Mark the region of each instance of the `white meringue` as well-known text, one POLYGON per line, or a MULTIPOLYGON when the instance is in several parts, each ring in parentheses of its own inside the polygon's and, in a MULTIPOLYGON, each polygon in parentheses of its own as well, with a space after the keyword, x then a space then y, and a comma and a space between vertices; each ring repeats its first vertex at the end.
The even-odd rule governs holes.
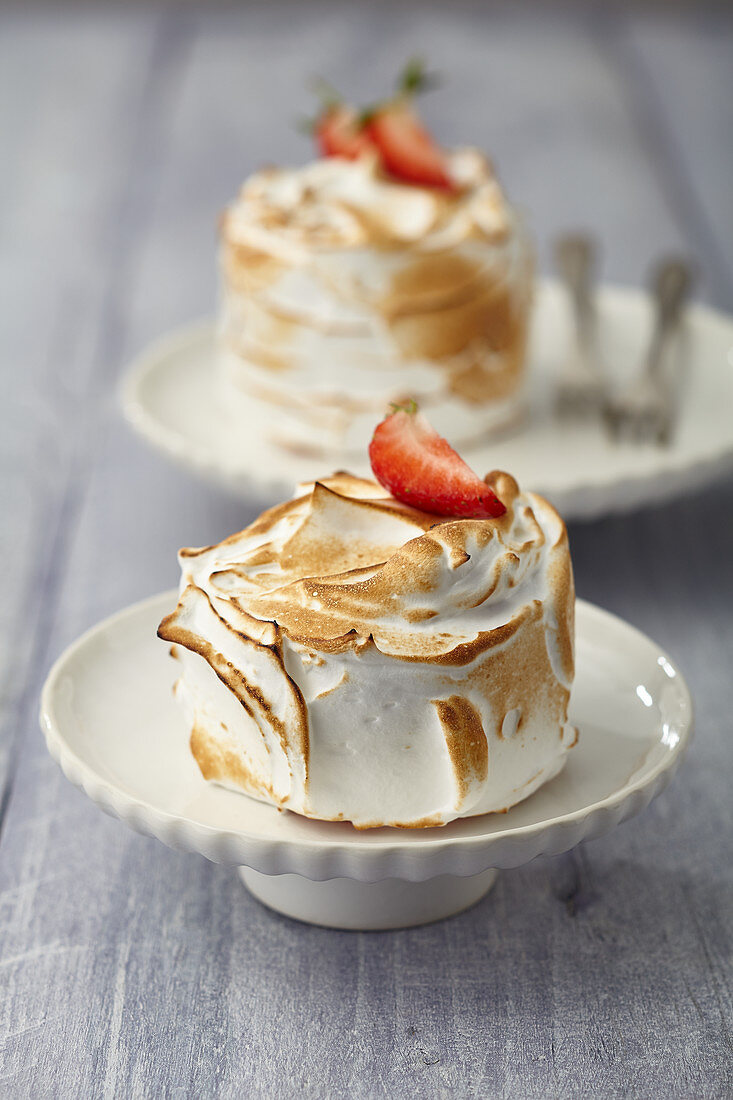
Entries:
POLYGON ((363 452, 374 419, 392 402, 411 395, 427 410, 438 430, 457 441, 473 438, 516 415, 519 404, 532 284, 532 255, 522 224, 506 200, 487 160, 475 149, 451 153, 448 164, 458 189, 454 195, 385 178, 374 158, 324 158, 299 169, 267 169, 252 176, 223 218, 221 233, 220 373, 227 399, 244 394, 243 412, 256 418, 268 437, 283 447, 331 455, 363 452))
POLYGON ((351 821, 356 827, 441 825, 455 818, 504 809, 521 800, 559 771, 577 734, 567 723, 567 707, 573 676, 574 589, 566 530, 555 510, 539 496, 520 492, 510 476, 497 473, 488 478, 508 510, 500 519, 442 519, 397 503, 378 484, 341 474, 301 487, 295 499, 268 511, 246 529, 212 548, 180 551, 182 575, 180 603, 158 630, 182 663, 176 691, 191 728, 191 748, 205 777, 309 817, 351 821))

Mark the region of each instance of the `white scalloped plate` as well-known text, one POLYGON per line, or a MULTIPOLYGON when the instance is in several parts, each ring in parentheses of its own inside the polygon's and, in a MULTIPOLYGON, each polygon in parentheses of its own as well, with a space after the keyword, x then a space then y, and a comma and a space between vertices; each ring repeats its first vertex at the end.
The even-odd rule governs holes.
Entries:
MULTIPOLYGON (((568 346, 568 319, 565 297, 557 285, 549 281, 539 285, 530 352, 530 412, 521 430, 483 446, 461 449, 466 459, 481 474, 496 468, 508 469, 521 484, 547 496, 566 519, 586 518, 628 510, 691 490, 733 468, 733 319, 698 305, 689 310, 689 354, 680 405, 682 411, 673 443, 668 449, 611 443, 598 423, 563 426, 552 415, 553 382, 568 346)), ((215 382, 215 336, 212 322, 202 322, 160 340, 140 356, 124 380, 121 399, 127 421, 150 443, 183 466, 242 495, 256 488, 276 496, 290 495, 296 482, 324 475, 324 460, 293 457, 273 447, 259 435, 255 419, 243 424, 222 397, 215 382)), ((638 290, 606 287, 599 294, 601 345, 609 371, 619 387, 639 368, 651 329, 651 309, 648 296, 638 290)), ((348 461, 354 473, 369 473, 365 462, 348 461)))
POLYGON ((158 623, 176 602, 172 591, 130 607, 91 629, 62 655, 51 670, 43 690, 40 717, 48 748, 67 776, 104 810, 171 846, 196 851, 217 862, 238 864, 250 889, 271 906, 298 918, 338 927, 399 927, 449 915, 476 901, 489 888, 496 869, 518 866, 543 853, 558 853, 605 832, 642 809, 669 781, 687 744, 692 726, 692 701, 681 673, 655 643, 621 620, 581 600, 577 605, 577 671, 570 713, 581 734, 563 773, 509 812, 461 820, 438 829, 357 831, 347 823, 314 822, 204 782, 187 748, 187 730, 171 691, 175 672, 166 647, 154 634, 158 623))

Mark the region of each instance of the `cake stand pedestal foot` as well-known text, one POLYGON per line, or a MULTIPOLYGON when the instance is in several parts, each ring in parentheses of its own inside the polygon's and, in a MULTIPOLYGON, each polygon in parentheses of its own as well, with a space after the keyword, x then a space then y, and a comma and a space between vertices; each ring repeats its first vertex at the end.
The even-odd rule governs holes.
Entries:
POLYGON ((239 873, 248 890, 263 904, 289 917, 308 923, 345 930, 389 930, 425 924, 452 916, 477 903, 493 885, 497 872, 494 868, 470 877, 443 875, 421 882, 387 879, 374 883, 367 883, 345 878, 315 881, 296 874, 269 876, 246 867, 239 867, 239 873))

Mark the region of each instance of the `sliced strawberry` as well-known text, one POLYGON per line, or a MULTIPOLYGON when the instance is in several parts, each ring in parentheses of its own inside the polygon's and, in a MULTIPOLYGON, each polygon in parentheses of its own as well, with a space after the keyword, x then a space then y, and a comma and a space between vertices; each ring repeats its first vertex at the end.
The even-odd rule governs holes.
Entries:
POLYGON ((325 156, 336 156, 348 159, 356 159, 367 151, 373 149, 373 144, 365 129, 360 123, 357 112, 341 103, 327 108, 316 124, 316 137, 321 154, 325 156))
POLYGON ((486 483, 481 480, 417 410, 414 402, 410 408, 399 408, 383 420, 376 428, 369 447, 370 462, 375 478, 398 500, 437 515, 460 517, 497 517, 505 513, 506 508, 486 483))
POLYGON ((398 102, 386 106, 376 112, 367 125, 367 132, 379 150, 386 169, 398 179, 415 184, 451 191, 456 188, 448 175, 448 162, 445 154, 406 104, 398 102))

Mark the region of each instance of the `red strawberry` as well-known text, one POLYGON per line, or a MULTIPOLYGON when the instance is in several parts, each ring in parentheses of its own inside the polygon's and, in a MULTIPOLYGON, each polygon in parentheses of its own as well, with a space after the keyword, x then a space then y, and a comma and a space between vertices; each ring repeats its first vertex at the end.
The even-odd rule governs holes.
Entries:
POLYGON ((317 121, 315 130, 317 140, 321 154, 325 156, 337 156, 349 159, 356 159, 365 152, 374 148, 366 131, 360 123, 357 113, 353 109, 341 104, 329 106, 317 121))
POLYGON ((455 187, 448 174, 446 156, 417 118, 408 105, 398 100, 376 111, 367 126, 367 133, 379 150, 386 169, 398 179, 415 184, 453 191, 455 187))
POLYGON ((369 448, 371 466, 376 479, 398 500, 437 515, 459 517, 497 517, 505 513, 505 507, 486 483, 481 480, 417 410, 414 401, 409 408, 397 408, 380 423, 375 430, 369 448))

